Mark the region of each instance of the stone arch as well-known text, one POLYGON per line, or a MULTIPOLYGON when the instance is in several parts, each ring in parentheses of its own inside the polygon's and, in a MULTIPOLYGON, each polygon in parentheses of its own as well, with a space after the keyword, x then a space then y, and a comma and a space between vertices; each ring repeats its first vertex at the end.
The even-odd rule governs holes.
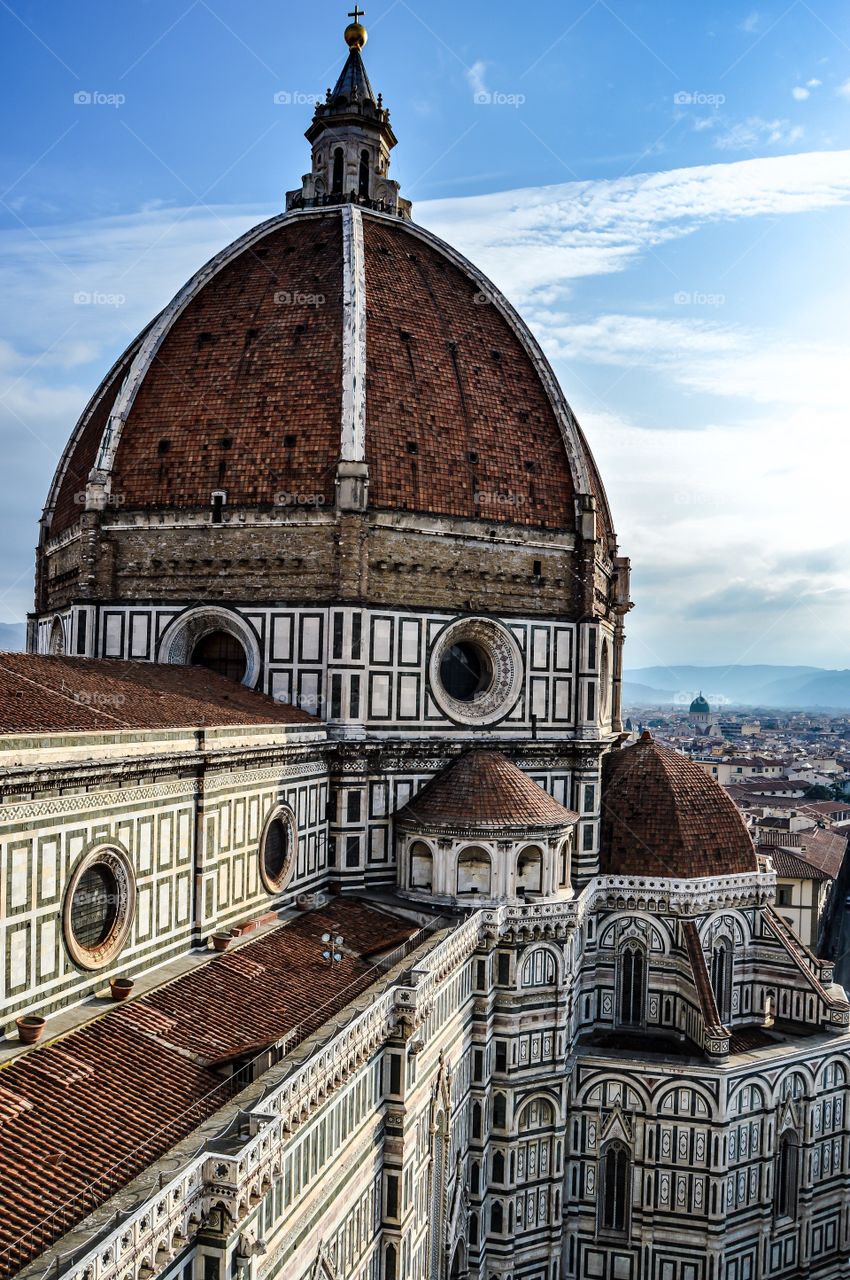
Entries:
POLYGON ((539 894, 543 892, 544 853, 542 845, 534 843, 524 846, 518 850, 516 857, 516 891, 539 894))
POLYGON ((520 954, 518 968, 518 987, 523 988, 557 985, 561 981, 562 969, 562 958, 556 946, 545 943, 537 943, 528 947, 520 954))
POLYGON ((408 888, 429 892, 433 890, 434 868, 434 851, 425 840, 417 839, 410 844, 408 852, 408 888))
POLYGON ((488 897, 492 894, 493 866, 491 853, 483 846, 471 844, 463 847, 458 854, 456 868, 456 894, 477 894, 488 897))
POLYGON ((66 642, 65 629, 61 618, 57 616, 53 621, 50 630, 48 642, 48 651, 51 656, 61 656, 65 654, 66 650, 66 642))
POLYGON ((261 671, 261 654, 256 634, 246 621, 235 611, 219 606, 199 606, 186 610, 175 618, 166 629, 159 644, 157 655, 157 662, 178 665, 191 665, 194 652, 199 644, 214 633, 222 633, 233 638, 241 644, 245 655, 245 672, 241 683, 252 689, 256 686, 261 671))
POLYGON ((553 1098, 543 1093, 537 1093, 523 1100, 516 1110, 516 1132, 526 1132, 532 1130, 549 1128, 557 1124, 559 1108, 553 1098))

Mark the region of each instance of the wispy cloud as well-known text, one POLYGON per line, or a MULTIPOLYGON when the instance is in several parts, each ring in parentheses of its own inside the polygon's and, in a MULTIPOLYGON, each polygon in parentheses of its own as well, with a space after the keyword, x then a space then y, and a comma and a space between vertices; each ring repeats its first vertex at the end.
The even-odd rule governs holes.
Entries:
MULTIPOLYGON (((721 150, 744 151, 754 152, 762 146, 777 147, 792 146, 803 138, 804 130, 802 126, 794 125, 787 119, 766 120, 758 116, 751 116, 745 120, 734 123, 714 139, 714 146, 721 150)), ((805 97, 809 96, 808 91, 804 89, 798 91, 805 97)))

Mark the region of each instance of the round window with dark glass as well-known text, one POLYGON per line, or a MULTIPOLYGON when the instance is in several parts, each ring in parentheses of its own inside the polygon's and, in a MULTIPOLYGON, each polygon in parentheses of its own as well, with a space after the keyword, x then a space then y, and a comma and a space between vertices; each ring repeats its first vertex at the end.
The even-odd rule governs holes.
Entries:
POLYGON ((260 854, 260 866, 262 878, 267 889, 271 894, 280 891, 288 882, 294 868, 294 852, 296 841, 293 819, 288 812, 276 814, 268 823, 265 829, 260 854))
POLYGON ((71 907, 71 928, 78 946, 89 951, 96 951, 108 940, 114 929, 117 920, 120 891, 116 876, 108 866, 102 863, 96 863, 86 869, 79 880, 73 895, 71 907))
POLYGON ((201 638, 192 651, 191 664, 203 667, 238 682, 244 679, 247 668, 247 659, 244 647, 236 637, 224 631, 214 631, 201 638))
POLYGON ((91 852, 79 864, 70 881, 64 904, 63 921, 66 945, 72 958, 81 968, 97 969, 111 962, 122 949, 132 922, 135 904, 135 886, 129 862, 117 849, 103 848, 91 852))
POLYGON ((480 644, 467 640, 460 640, 448 648, 440 664, 440 680, 445 690, 450 696, 463 703, 470 703, 489 689, 493 678, 493 668, 488 655, 480 644))

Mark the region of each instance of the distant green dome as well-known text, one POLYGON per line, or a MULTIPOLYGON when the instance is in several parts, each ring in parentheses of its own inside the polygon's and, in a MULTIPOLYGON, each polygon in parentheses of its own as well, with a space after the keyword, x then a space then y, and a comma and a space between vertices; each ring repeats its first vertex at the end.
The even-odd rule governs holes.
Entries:
POLYGON ((701 693, 694 699, 690 705, 690 714, 710 714, 710 706, 708 702, 701 693))

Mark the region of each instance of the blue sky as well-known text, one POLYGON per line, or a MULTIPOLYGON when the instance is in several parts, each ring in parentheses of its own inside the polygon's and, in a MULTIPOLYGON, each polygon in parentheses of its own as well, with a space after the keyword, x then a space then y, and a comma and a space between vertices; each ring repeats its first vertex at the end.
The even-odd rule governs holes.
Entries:
MULTIPOLYGON (((624 552, 633 556, 636 609, 630 619, 629 663, 770 661, 845 666, 850 597, 845 508, 850 172, 850 10, 840 2, 682 5, 616 0, 573 4, 433 3, 426 7, 392 0, 367 6, 367 66, 391 110, 400 141, 393 169, 420 220, 467 252, 522 309, 550 356, 602 466, 624 552)), ((5 517, 0 559, 0 621, 19 621, 29 607, 36 522, 58 454, 87 398, 116 354, 201 262, 246 227, 277 210, 308 164, 309 100, 333 82, 343 61, 347 4, 282 5, 261 0, 138 0, 131 6, 0 0, 0 38, 7 53, 0 161, 0 425, 6 445, 1 482, 5 517)))

